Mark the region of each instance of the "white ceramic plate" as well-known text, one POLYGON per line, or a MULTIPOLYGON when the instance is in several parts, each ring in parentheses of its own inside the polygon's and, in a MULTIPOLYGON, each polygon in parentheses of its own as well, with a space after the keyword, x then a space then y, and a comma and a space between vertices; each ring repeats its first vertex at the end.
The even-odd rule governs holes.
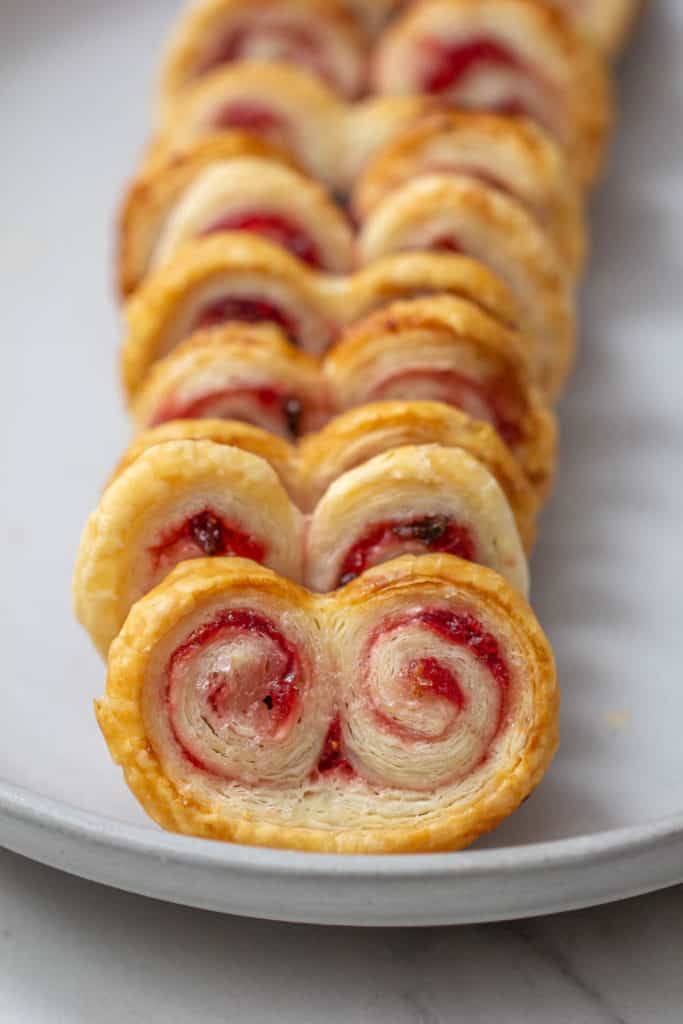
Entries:
POLYGON ((8 848, 91 879, 168 900, 246 915, 297 921, 379 924, 467 922, 549 912, 623 897, 683 881, 683 628, 681 515, 683 507, 682 298, 683 158, 679 145, 683 99, 683 5, 671 0, 652 11, 623 73, 621 133, 610 178, 594 206, 595 252, 586 296, 583 352, 570 396, 563 410, 563 466, 558 494, 546 517, 534 571, 534 603, 556 646, 564 693, 562 750, 546 782, 516 816, 476 848, 463 854, 384 858, 341 858, 224 846, 163 834, 146 820, 110 763, 90 708, 104 684, 104 669, 70 616, 69 581, 80 528, 128 434, 116 383, 117 318, 111 299, 109 257, 115 204, 147 132, 152 76, 160 40, 175 11, 174 3, 97 0, 17 0, 0 8, 0 279, 2 283, 0 410, 2 459, 0 633, 3 667, 0 683, 0 840, 8 848))

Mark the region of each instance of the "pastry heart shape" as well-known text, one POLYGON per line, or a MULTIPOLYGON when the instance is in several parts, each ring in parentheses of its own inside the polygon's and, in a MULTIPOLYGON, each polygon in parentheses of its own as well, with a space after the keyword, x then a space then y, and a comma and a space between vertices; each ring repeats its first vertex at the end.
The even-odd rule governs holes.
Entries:
POLYGON ((325 358, 320 361, 294 349, 275 327, 232 324, 196 334, 152 368, 130 408, 137 427, 144 428, 179 419, 216 418, 240 419, 292 441, 322 426, 333 414, 376 401, 426 399, 446 403, 492 425, 511 450, 541 497, 548 494, 555 470, 556 420, 531 382, 527 359, 518 337, 467 302, 444 296, 391 304, 352 327, 325 358))
MULTIPOLYGON (((486 231, 479 244, 486 248, 499 238, 494 261, 499 268, 506 267, 518 293, 519 302, 493 272, 469 257, 442 252, 404 252, 385 256, 352 275, 343 277, 316 272, 265 239, 247 233, 229 232, 183 243, 170 262, 148 277, 126 307, 127 333, 121 353, 124 388, 130 399, 136 397, 152 365, 197 331, 231 322, 276 324, 292 346, 317 357, 363 328, 359 321, 396 300, 432 296, 435 303, 447 295, 467 300, 473 315, 484 314, 503 332, 513 324, 520 328, 510 348, 524 347, 531 373, 548 399, 559 395, 573 357, 575 320, 570 290, 554 271, 551 258, 545 265, 537 257, 545 251, 542 234, 526 246, 525 237, 512 234, 502 242, 505 225, 514 229, 516 215, 508 219, 503 195, 487 195, 485 205, 501 222, 495 229, 486 231)), ((460 230, 474 239, 478 229, 466 206, 477 183, 448 178, 436 190, 456 196, 460 230)), ((387 248, 400 248, 401 225, 394 216, 385 236, 387 248), (398 230, 399 242, 391 236, 398 230)), ((388 197, 386 207, 402 201, 403 190, 388 197)), ((424 178, 414 184, 427 185, 438 179, 424 178)), ((410 245, 410 226, 402 236, 410 245)), ((373 244, 384 244, 375 234, 373 244)), ((407 214, 413 220, 414 204, 407 214)))
POLYGON ((300 172, 286 151, 245 132, 232 131, 200 140, 182 152, 142 168, 130 184, 121 206, 118 227, 118 284, 121 297, 129 298, 152 268, 166 261, 179 225, 195 218, 194 235, 212 234, 227 223, 262 235, 313 265, 333 273, 343 273, 352 269, 355 260, 353 232, 347 216, 331 199, 325 189, 300 172), (229 196, 217 210, 206 207, 215 204, 216 187, 210 188, 204 204, 198 204, 193 193, 198 180, 205 174, 215 176, 219 169, 221 183, 247 190, 246 197, 229 196), (260 177, 266 175, 267 189, 260 177), (295 211, 291 210, 292 192, 295 211))
POLYGON ((467 110, 443 110, 423 117, 390 140, 368 160, 352 190, 350 203, 356 223, 364 224, 390 194, 423 177, 451 175, 472 180, 512 199, 522 206, 552 240, 571 278, 579 274, 585 262, 587 245, 584 200, 572 178, 565 154, 555 141, 533 122, 519 117, 467 110))
POLYGON ((160 443, 183 440, 208 440, 247 451, 267 461, 294 502, 304 512, 310 512, 333 482, 344 473, 368 461, 376 455, 401 447, 428 445, 463 449, 480 462, 493 475, 504 492, 514 515, 525 550, 530 553, 534 545, 540 500, 517 461, 493 427, 443 403, 415 400, 368 403, 335 417, 319 432, 310 434, 293 444, 259 427, 235 420, 202 419, 170 421, 137 434, 122 458, 110 480, 114 479, 144 452, 160 443))
POLYGON ((375 853, 462 848, 513 812, 540 781, 557 747, 558 692, 551 649, 525 600, 494 573, 451 556, 405 557, 373 569, 335 595, 318 596, 249 561, 220 559, 185 563, 135 606, 111 649, 106 694, 96 705, 98 719, 114 760, 122 767, 128 785, 150 815, 166 829, 211 839, 330 852, 375 853))
POLYGON ((175 148, 212 131, 234 128, 245 129, 288 146, 308 171, 339 191, 348 190, 369 155, 403 123, 435 105, 523 115, 544 126, 565 147, 577 182, 588 187, 600 171, 610 132, 613 112, 609 75, 589 37, 591 33, 603 48, 617 50, 642 5, 641 0, 593 0, 568 13, 569 0, 429 0, 400 13, 376 42, 369 62, 359 59, 362 48, 345 33, 337 4, 318 12, 319 0, 299 0, 291 5, 282 0, 208 0, 179 24, 162 70, 160 134, 153 150, 175 148), (212 27, 222 21, 262 21, 269 9, 274 16, 266 30, 277 36, 283 21, 304 17, 308 5, 313 16, 301 30, 306 42, 316 33, 327 38, 312 58, 310 49, 294 67, 285 36, 261 51, 222 47, 227 60, 204 58, 211 52, 220 59, 222 29, 212 27), (358 94, 367 79, 377 96, 356 104, 343 98, 358 94), (345 64, 345 81, 331 73, 328 58, 333 50, 338 59, 336 72, 345 64), (408 102, 388 104, 386 98, 408 102))
MULTIPOLYGON (((149 272, 168 260, 181 241, 236 227, 264 236, 310 264, 333 273, 349 272, 363 255, 363 235, 378 233, 372 226, 375 211, 391 193, 427 175, 453 175, 477 183, 468 211, 477 219, 479 238, 487 228, 496 232, 496 207, 487 210, 478 197, 492 191, 519 205, 534 224, 518 223, 515 234, 532 238, 540 227, 557 251, 569 280, 574 280, 582 266, 585 247, 584 208, 561 149, 535 125, 519 118, 454 110, 425 117, 387 144, 366 164, 349 198, 358 230, 355 234, 346 213, 323 187, 294 168, 283 151, 243 132, 229 132, 197 141, 180 152, 142 167, 125 194, 119 221, 118 258, 121 296, 131 295, 149 272), (356 234, 361 251, 356 252, 356 234)), ((433 216, 427 201, 420 206, 423 220, 433 216)), ((507 222, 501 244, 513 228, 507 222)), ((495 238, 487 251, 495 255, 495 238)))
POLYGON ((337 477, 307 516, 293 501, 267 461, 249 451, 208 440, 162 441, 141 452, 109 485, 84 530, 74 577, 75 611, 102 653, 106 653, 133 604, 164 578, 179 562, 195 558, 227 556, 247 557, 319 592, 330 591, 346 585, 368 568, 407 553, 446 552, 491 566, 525 594, 528 588, 528 569, 515 518, 503 490, 484 464, 462 448, 427 445, 395 448, 377 455, 337 477))

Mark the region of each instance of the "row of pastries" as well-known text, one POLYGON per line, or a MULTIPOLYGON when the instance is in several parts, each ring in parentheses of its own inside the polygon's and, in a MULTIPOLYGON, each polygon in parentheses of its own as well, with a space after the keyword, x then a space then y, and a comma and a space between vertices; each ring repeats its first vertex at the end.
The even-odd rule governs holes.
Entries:
POLYGON ((534 0, 256 0, 199 0, 180 18, 162 60, 157 118, 150 142, 122 202, 117 235, 118 288, 123 307, 122 388, 136 433, 85 526, 74 577, 75 612, 108 664, 107 692, 95 707, 102 733, 133 794, 162 827, 200 837, 323 852, 384 853, 461 849, 511 814, 539 784, 557 749, 559 696, 552 648, 529 605, 529 557, 555 474, 558 429, 554 407, 567 382, 576 349, 576 292, 588 258, 585 201, 606 157, 612 121, 610 65, 641 5, 631 0, 587 0, 580 4, 534 0))

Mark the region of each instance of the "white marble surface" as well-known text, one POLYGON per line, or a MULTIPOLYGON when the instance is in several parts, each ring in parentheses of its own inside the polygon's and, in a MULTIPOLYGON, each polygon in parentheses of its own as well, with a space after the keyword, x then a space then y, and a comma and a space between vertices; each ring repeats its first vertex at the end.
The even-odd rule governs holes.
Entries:
POLYGON ((666 1024, 679 1024, 683 1018, 683 888, 585 912, 523 922, 462 928, 385 930, 329 929, 242 920, 158 903, 107 889, 62 874, 0 851, 0 1024, 157 1024, 386 1024, 666 1024))

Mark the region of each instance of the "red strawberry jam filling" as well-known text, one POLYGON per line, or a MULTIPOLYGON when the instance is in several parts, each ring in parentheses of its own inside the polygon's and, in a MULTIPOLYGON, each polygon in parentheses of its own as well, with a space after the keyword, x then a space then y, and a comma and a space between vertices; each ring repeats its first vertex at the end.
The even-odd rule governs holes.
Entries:
POLYGON ((293 319, 276 305, 265 300, 254 297, 226 296, 207 305, 199 314, 194 322, 192 330, 214 327, 232 321, 252 323, 271 322, 280 325, 293 345, 297 345, 297 327, 293 319))
POLYGON ((228 555, 247 558, 262 563, 266 553, 264 545, 237 527, 227 523, 218 515, 207 508, 164 532, 157 543, 148 549, 152 576, 155 581, 162 579, 174 567, 182 561, 196 558, 228 555))
POLYGON ((512 413, 510 395, 503 382, 486 385, 477 382, 456 371, 412 367, 384 379, 373 391, 371 397, 376 399, 391 398, 420 398, 440 401, 461 409, 476 418, 487 420, 495 426, 502 439, 513 448, 520 443, 522 435, 518 417, 512 413))
POLYGON ((216 774, 222 774, 206 764, 201 742, 182 713, 187 707, 189 686, 194 700, 199 702, 199 717, 215 740, 220 738, 222 730, 234 728, 239 734, 251 733, 255 737, 277 737, 294 717, 300 703, 303 672, 298 652, 269 619, 247 609, 229 609, 220 613, 211 621, 195 630, 170 656, 166 676, 165 702, 172 733, 186 760, 198 769, 216 774), (202 672, 203 663, 210 668, 205 676, 202 672))
POLYGON ((468 76, 488 66, 511 69, 535 77, 533 70, 506 47, 492 39, 481 38, 465 43, 448 44, 436 39, 429 38, 422 41, 420 47, 424 57, 423 71, 421 81, 421 91, 437 94, 457 89, 468 76))
POLYGON ((274 141, 288 133, 288 123, 284 118, 277 114, 269 107, 261 105, 255 102, 237 100, 221 107, 212 120, 212 127, 219 130, 224 129, 242 129, 255 135, 266 137, 274 141))
POLYGON ((445 609, 423 610, 416 616, 417 620, 441 638, 468 649, 480 664, 484 666, 497 684, 502 697, 496 730, 496 736, 504 723, 510 680, 510 670, 496 639, 475 616, 468 614, 457 614, 445 609))
POLYGON ((305 263, 316 268, 321 268, 321 258, 317 247, 308 234, 293 221, 276 213, 258 212, 243 212, 225 215, 213 222, 201 233, 204 236, 223 231, 247 231, 261 236, 285 249, 305 263))
POLYGON ((465 249, 455 235, 447 234, 442 236, 438 236, 429 243, 429 250, 449 252, 459 254, 465 254, 465 249))
MULTIPOLYGON (((381 623, 371 636, 364 657, 366 667, 373 648, 377 643, 389 640, 396 632, 417 624, 427 629, 446 642, 467 649, 488 672, 499 690, 500 698, 497 718, 490 743, 496 738, 505 722, 510 684, 510 670, 496 639, 475 616, 467 613, 460 614, 444 609, 426 609, 418 612, 397 617, 381 623)), ((452 706, 455 716, 467 709, 467 699, 456 674, 436 657, 428 656, 409 661, 403 669, 401 682, 406 693, 410 698, 436 697, 447 702, 452 706)), ((414 732, 376 707, 375 714, 385 727, 396 734, 426 740, 427 736, 414 732)), ((443 734, 430 737, 434 741, 443 738, 443 734)))
POLYGON ((433 515, 406 521, 389 521, 373 525, 348 551, 343 560, 336 587, 346 585, 367 569, 403 554, 428 551, 448 553, 473 562, 476 558, 476 547, 470 530, 442 515, 433 515))
POLYGON ((459 683, 454 673, 432 656, 411 661, 407 667, 407 674, 415 696, 421 697, 425 692, 449 701, 459 712, 465 705, 465 698, 459 683))
POLYGON ((272 387, 260 387, 236 386, 202 394, 190 400, 183 402, 172 399, 163 404, 150 420, 149 426, 155 426, 169 421, 181 419, 234 419, 275 430, 281 423, 284 432, 294 440, 302 434, 302 421, 305 412, 303 402, 295 396, 287 395, 272 387))
POLYGON ((239 26, 224 34, 199 65, 196 72, 198 77, 220 66, 240 60, 261 59, 266 52, 269 59, 293 63, 309 68, 323 77, 330 77, 319 35, 314 30, 303 25, 269 23, 264 21, 260 24, 239 26))
POLYGON ((317 766, 316 773, 321 774, 328 774, 334 772, 342 773, 347 776, 354 774, 354 770, 349 762, 345 757, 343 751, 342 737, 340 720, 338 715, 330 725, 317 766))
MULTIPOLYGON (((445 44, 441 41, 429 38, 421 42, 422 66, 421 91, 440 96, 463 105, 468 105, 467 97, 457 91, 465 87, 469 79, 485 68, 504 70, 525 78, 547 97, 557 101, 556 90, 552 83, 542 77, 538 70, 508 48, 495 40, 483 38, 464 43, 445 44)), ((478 109, 509 116, 530 117, 548 129, 552 128, 550 112, 535 102, 530 103, 520 95, 515 95, 511 87, 509 96, 502 95, 487 102, 483 100, 470 104, 478 109)))

